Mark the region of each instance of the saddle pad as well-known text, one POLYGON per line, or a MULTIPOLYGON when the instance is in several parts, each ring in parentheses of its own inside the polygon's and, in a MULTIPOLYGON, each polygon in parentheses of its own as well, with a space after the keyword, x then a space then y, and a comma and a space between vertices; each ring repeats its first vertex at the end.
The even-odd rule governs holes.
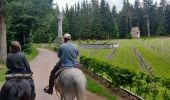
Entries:
POLYGON ((28 78, 32 77, 32 74, 9 74, 5 75, 6 80, 7 79, 16 78, 28 78))

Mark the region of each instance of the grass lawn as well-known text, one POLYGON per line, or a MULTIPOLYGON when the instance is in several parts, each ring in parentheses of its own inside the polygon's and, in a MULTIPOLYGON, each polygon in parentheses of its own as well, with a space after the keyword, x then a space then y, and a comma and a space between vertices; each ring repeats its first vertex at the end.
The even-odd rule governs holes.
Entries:
POLYGON ((4 81, 5 81, 4 76, 6 71, 6 67, 5 69, 4 65, 0 65, 0 84, 1 86, 4 81))
POLYGON ((169 55, 165 55, 161 53, 157 52, 156 51, 141 47, 137 47, 139 51, 145 60, 154 70, 155 74, 157 74, 157 75, 166 77, 170 78, 170 69, 169 71, 170 67, 170 57, 169 55))
POLYGON ((116 52, 113 55, 111 60, 108 60, 107 57, 112 53, 112 49, 86 49, 80 48, 81 55, 82 54, 87 56, 91 56, 96 58, 100 60, 106 61, 116 66, 118 66, 122 68, 126 68, 133 71, 139 71, 141 70, 140 65, 137 60, 135 56, 134 52, 132 48, 132 45, 135 40, 115 40, 111 42, 120 44, 120 47, 118 47, 116 52))
POLYGON ((114 95, 110 93, 112 92, 108 92, 110 91, 108 90, 102 85, 97 81, 92 78, 91 76, 87 75, 86 76, 88 82, 87 83, 87 89, 91 92, 96 94, 100 96, 106 97, 107 99, 108 100, 116 100, 116 96, 112 96, 114 95))
MULTIPOLYGON (((133 51, 132 46, 138 47, 137 48, 139 52, 147 63, 148 64, 153 68, 156 75, 159 76, 170 78, 170 38, 148 38, 146 39, 119 39, 111 40, 112 43, 116 43, 120 44, 120 46, 117 50, 115 54, 113 56, 111 61, 109 61, 106 59, 107 55, 111 53, 112 52, 111 48, 110 50, 104 49, 96 49, 98 50, 92 49, 84 49, 80 48, 81 54, 83 54, 87 56, 92 56, 98 59, 112 63, 114 65, 131 70, 137 71, 142 71, 133 51)), ((163 98, 164 88, 159 84, 158 88, 159 92, 158 97, 157 95, 157 100, 162 100, 163 98)), ((151 100, 152 98, 151 94, 150 96, 149 94, 146 99, 147 100, 151 100)), ((168 89, 168 95, 170 95, 170 91, 168 89)))
POLYGON ((133 50, 132 47, 127 46, 123 47, 123 46, 119 48, 118 47, 117 51, 113 57, 112 61, 109 63, 112 63, 114 65, 119 66, 119 67, 128 69, 134 71, 140 71, 141 70, 140 65, 137 60, 136 58, 133 50))

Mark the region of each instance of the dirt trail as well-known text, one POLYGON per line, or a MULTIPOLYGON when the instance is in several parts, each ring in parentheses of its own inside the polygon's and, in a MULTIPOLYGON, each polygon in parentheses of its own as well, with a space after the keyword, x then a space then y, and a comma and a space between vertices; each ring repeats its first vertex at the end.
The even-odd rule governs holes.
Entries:
MULTIPOLYGON (((33 72, 34 72, 34 76, 33 74, 35 84, 36 92, 36 100, 59 100, 59 97, 57 96, 55 92, 54 93, 53 95, 49 95, 43 92, 43 88, 48 84, 49 75, 51 70, 58 60, 57 54, 56 53, 49 50, 43 49, 38 49, 39 53, 39 55, 34 59, 30 62, 31 67, 33 72)), ((94 94, 88 91, 86 92, 87 98, 86 96, 87 100, 107 100, 103 97, 101 97, 94 94)))

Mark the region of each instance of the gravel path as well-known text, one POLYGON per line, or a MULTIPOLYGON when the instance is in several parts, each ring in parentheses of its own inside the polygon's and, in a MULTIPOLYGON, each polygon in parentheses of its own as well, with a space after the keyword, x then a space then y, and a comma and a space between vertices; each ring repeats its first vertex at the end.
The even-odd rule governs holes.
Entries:
MULTIPOLYGON (((53 95, 49 95, 43 92, 43 89, 46 85, 47 87, 50 72, 58 60, 57 54, 56 53, 49 50, 43 49, 38 49, 39 53, 39 55, 30 62, 31 67, 33 72, 34 72, 34 76, 33 74, 35 84, 36 92, 36 100, 59 100, 59 98, 56 94, 55 91, 53 95)), ((94 94, 88 91, 86 92, 87 98, 86 96, 87 100, 107 100, 103 97, 101 97, 94 94)))

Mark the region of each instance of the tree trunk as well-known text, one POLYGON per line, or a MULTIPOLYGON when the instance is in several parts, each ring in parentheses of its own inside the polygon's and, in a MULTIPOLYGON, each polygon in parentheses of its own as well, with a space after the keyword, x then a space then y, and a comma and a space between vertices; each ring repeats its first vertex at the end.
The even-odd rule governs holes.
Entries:
POLYGON ((0 0, 0 61, 5 62, 6 60, 7 54, 7 50, 6 35, 6 30, 5 17, 5 13, 4 6, 5 2, 4 4, 5 1, 4 0, 0 0))

